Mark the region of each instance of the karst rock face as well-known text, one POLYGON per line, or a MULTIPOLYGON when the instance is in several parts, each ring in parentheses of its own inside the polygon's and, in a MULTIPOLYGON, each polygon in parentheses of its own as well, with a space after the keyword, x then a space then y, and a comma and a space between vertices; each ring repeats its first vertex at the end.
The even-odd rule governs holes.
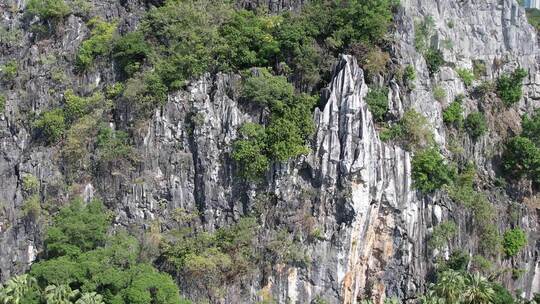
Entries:
MULTIPOLYGON (((29 113, 39 113, 59 103, 66 88, 98 88, 114 82, 114 67, 106 64, 83 75, 73 72, 74 55, 89 30, 81 18, 71 14, 52 37, 37 42, 24 30, 14 44, 0 47, 0 61, 17 60, 20 64, 15 82, 0 85, 6 96, 6 108, 0 120, 0 277, 2 281, 29 268, 42 249, 44 220, 21 216, 23 201, 23 177, 30 173, 39 179, 42 204, 49 198, 68 199, 68 193, 78 193, 87 200, 99 196, 115 213, 115 225, 121 227, 147 227, 160 220, 165 228, 174 210, 179 208, 201 214, 196 223, 199 230, 212 230, 232 223, 260 203, 261 193, 270 198, 263 204, 262 231, 257 237, 263 242, 272 235, 271 229, 276 221, 294 233, 315 227, 319 233, 315 240, 301 240, 309 262, 298 266, 279 264, 255 270, 253 275, 229 284, 220 303, 256 303, 263 289, 281 303, 310 303, 319 297, 330 303, 355 303, 368 291, 376 304, 393 295, 406 301, 426 289, 426 276, 433 270, 435 258, 446 257, 456 247, 475 255, 479 242, 471 215, 441 192, 423 196, 411 186, 411 154, 398 145, 382 142, 365 100, 369 88, 365 81, 365 74, 353 56, 343 54, 334 66, 330 83, 322 90, 320 104, 313 116, 316 128, 309 154, 282 164, 273 165, 262 186, 242 183, 234 173, 237 169, 231 157, 231 146, 242 123, 259 121, 261 114, 239 99, 240 76, 235 74, 206 74, 183 90, 170 94, 167 103, 155 111, 151 119, 139 127, 135 147, 141 162, 128 171, 89 178, 85 183, 69 184, 58 147, 38 145, 33 138, 26 118, 29 113), (461 231, 443 251, 434 251, 426 245, 434 226, 447 219, 455 220, 461 231), (62 70, 66 78, 60 81, 52 76, 54 70, 62 70)), ((395 17, 396 25, 393 35, 393 63, 416 66, 417 76, 412 90, 400 86, 397 81, 390 81, 390 104, 392 114, 399 118, 408 109, 413 109, 427 117, 433 128, 435 139, 446 155, 450 137, 442 120, 442 109, 466 89, 453 67, 472 68, 475 61, 486 65, 485 80, 493 80, 503 73, 521 67, 529 71, 524 87, 524 97, 516 107, 498 110, 488 101, 469 99, 464 103, 465 114, 480 108, 486 111, 490 133, 477 140, 461 139, 463 158, 475 160, 487 197, 498 210, 497 225, 502 232, 513 224, 506 211, 511 199, 491 182, 497 178, 493 157, 501 154, 502 144, 510 133, 519 130, 519 117, 540 107, 540 51, 537 33, 527 22, 524 10, 513 0, 446 1, 402 0, 395 17), (434 78, 430 77, 424 58, 414 47, 414 23, 432 15, 436 30, 433 43, 440 45, 447 65, 434 78), (436 102, 432 92, 435 83, 447 91, 445 100, 436 102)), ((512 260, 497 257, 497 267, 522 269, 526 272, 518 279, 512 279, 512 273, 502 273, 502 280, 510 290, 521 290, 526 297, 540 291, 540 253, 538 204, 518 204, 517 223, 529 233, 529 245, 512 260)), ((120 18, 125 29, 134 28, 149 4, 142 1, 93 1, 96 13, 106 19, 120 18)), ((25 0, 4 0, 0 5, 0 24, 5 28, 20 28, 24 21, 25 0)), ((267 6, 271 11, 301 9, 302 1, 238 1, 245 7, 267 6)), ((199 290, 185 290, 186 295, 197 298, 199 290)))

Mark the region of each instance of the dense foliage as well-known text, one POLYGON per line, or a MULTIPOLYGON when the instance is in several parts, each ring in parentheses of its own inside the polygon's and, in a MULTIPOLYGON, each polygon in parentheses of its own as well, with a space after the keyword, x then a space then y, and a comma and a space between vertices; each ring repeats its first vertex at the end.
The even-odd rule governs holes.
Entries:
POLYGON ((30 0, 27 4, 26 8, 29 13, 43 19, 59 19, 64 17, 70 13, 70 9, 64 0, 30 0))
POLYGON ((506 149, 502 156, 503 168, 509 177, 517 179, 526 178, 530 180, 537 186, 540 182, 540 141, 538 135, 540 131, 540 111, 536 111, 532 116, 524 116, 522 125, 523 129, 521 135, 511 138, 506 144, 506 149))
POLYGON ((425 193, 429 193, 441 188, 442 186, 451 184, 455 174, 455 170, 446 163, 443 157, 436 148, 429 148, 416 152, 411 162, 412 166, 412 175, 414 187, 425 193))
POLYGON ((434 140, 433 137, 433 132, 427 118, 414 110, 409 110, 403 114, 402 120, 400 120, 389 128, 381 132, 381 139, 385 141, 390 140, 395 140, 401 142, 407 150, 421 149, 432 146, 434 140))
POLYGON ((517 102, 521 99, 523 93, 522 90, 522 85, 523 79, 529 74, 524 69, 518 68, 512 73, 508 75, 503 75, 498 78, 496 87, 498 95, 504 103, 505 105, 509 106, 517 102))
POLYGON ((474 139, 476 139, 483 135, 487 132, 487 123, 484 114, 480 112, 474 112, 469 114, 465 120, 464 125, 465 129, 470 136, 474 139))
POLYGON ((79 69, 84 70, 90 67, 97 56, 102 56, 107 54, 110 52, 113 35, 116 30, 116 25, 113 23, 108 23, 96 18, 92 19, 86 24, 92 29, 90 37, 82 43, 78 51, 76 64, 79 69))
POLYGON ((448 125, 453 126, 457 128, 461 128, 463 124, 463 111, 461 101, 460 99, 455 99, 443 112, 443 121, 448 125))
POLYGON ((466 69, 460 68, 456 70, 456 71, 461 79, 465 85, 465 86, 470 87, 475 79, 475 75, 473 72, 473 71, 466 69))
POLYGON ((260 69, 257 75, 249 76, 245 82, 243 95, 246 100, 253 102, 269 110, 269 122, 266 127, 253 124, 246 124, 240 129, 241 138, 234 143, 233 158, 240 164, 242 175, 249 180, 257 179, 264 172, 271 161, 285 162, 289 159, 309 152, 307 141, 315 129, 311 116, 311 110, 315 103, 315 98, 304 94, 295 94, 293 86, 282 76, 274 76, 268 70, 260 69))
POLYGON ((0 299, 6 303, 79 303, 150 303, 163 304, 182 303, 177 286, 170 276, 159 272, 150 265, 139 260, 140 248, 138 240, 120 231, 113 236, 106 234, 112 218, 98 200, 87 204, 77 199, 69 206, 61 209, 45 235, 45 253, 42 259, 33 265, 28 275, 13 279, 4 288, 0 288, 0 299), (20 287, 16 292, 9 288, 11 283, 20 287), (19 302, 11 302, 8 297, 18 297, 19 302), (96 302, 84 302, 91 299, 96 302))
POLYGON ((256 220, 252 217, 246 217, 241 219, 235 224, 229 227, 218 229, 215 233, 196 232, 191 229, 181 229, 170 237, 165 244, 163 255, 178 276, 188 276, 190 288, 206 290, 211 293, 218 291, 224 284, 251 272, 254 260, 254 248, 253 244, 257 228, 256 220))
POLYGON ((504 233, 503 240, 503 249, 505 253, 508 257, 512 257, 518 254, 520 250, 524 248, 527 244, 527 237, 525 233, 522 229, 517 228, 515 229, 508 230, 504 233))
POLYGON ((378 89, 373 89, 369 91, 366 97, 366 102, 368 106, 370 111, 372 113, 374 121, 380 122, 384 120, 385 116, 388 111, 389 107, 388 102, 388 88, 376 88, 378 89))

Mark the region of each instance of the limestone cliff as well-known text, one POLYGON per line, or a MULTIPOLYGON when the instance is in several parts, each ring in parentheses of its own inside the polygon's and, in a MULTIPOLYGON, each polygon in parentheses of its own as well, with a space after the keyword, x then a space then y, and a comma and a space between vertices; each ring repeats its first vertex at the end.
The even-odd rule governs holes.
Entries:
MULTIPOLYGON (((235 175, 235 164, 231 157, 231 144, 237 137, 237 128, 247 121, 258 122, 263 115, 239 99, 238 86, 242 76, 234 74, 210 74, 190 83, 187 89, 170 94, 165 105, 154 111, 151 120, 139 127, 135 146, 140 162, 130 170, 86 178, 84 183, 70 184, 58 147, 38 145, 27 119, 60 102, 65 88, 89 91, 115 82, 114 67, 106 64, 82 75, 73 72, 72 61, 88 29, 80 16, 70 15, 53 36, 38 41, 25 27, 24 13, 25 1, 5 0, 0 4, 0 25, 17 39, 8 42, 0 37, 0 63, 16 60, 20 67, 14 81, 0 83, 0 89, 7 97, 0 123, 1 158, 0 169, 0 279, 4 280, 28 268, 40 253, 45 222, 21 216, 24 200, 23 179, 28 173, 38 178, 42 205, 50 204, 51 199, 66 200, 75 193, 86 198, 101 197, 115 212, 115 226, 147 228, 155 221, 163 223, 162 230, 167 232, 173 211, 179 208, 200 214, 196 224, 198 229, 210 231, 229 224, 258 207, 262 194, 272 198, 263 203, 261 243, 271 238, 277 226, 286 227, 295 235, 311 262, 306 265, 272 265, 271 269, 257 269, 254 274, 230 285, 218 303, 255 303, 261 299, 261 291, 267 292, 280 303, 311 303, 316 299, 323 299, 329 303, 357 303, 367 293, 378 303, 393 295, 404 301, 425 290, 427 278, 437 257, 448 255, 452 248, 461 248, 473 255, 478 252, 478 241, 470 214, 441 192, 424 196, 411 186, 411 153, 396 144, 382 142, 365 100, 368 90, 362 70, 353 56, 342 55, 333 70, 331 81, 322 91, 320 105, 312 116, 317 127, 309 155, 273 166, 262 186, 241 182, 235 175), (447 219, 456 221, 460 232, 442 253, 428 248, 427 242, 433 227, 447 219), (316 228, 321 234, 311 239, 308 233, 316 228)), ((501 110, 491 103, 468 97, 465 103, 465 113, 482 108, 488 117, 489 134, 475 141, 465 137, 460 139, 464 158, 474 160, 480 173, 481 187, 498 211, 497 225, 501 231, 515 224, 529 233, 528 247, 512 260, 495 257, 498 266, 525 269, 524 275, 514 280, 509 273, 502 274, 502 281, 512 290, 521 290, 527 298, 540 291, 540 253, 538 205, 519 203, 517 221, 506 215, 507 206, 521 195, 510 197, 507 193, 528 191, 516 185, 505 192, 495 185, 497 165, 493 160, 502 153, 502 144, 509 135, 519 131, 519 117, 540 107, 540 51, 537 33, 527 22, 524 11, 514 0, 447 1, 402 0, 396 16, 392 60, 397 66, 413 65, 418 73, 411 91, 390 75, 391 112, 399 119, 407 109, 414 109, 427 117, 433 128, 436 140, 448 157, 454 153, 447 149, 451 133, 442 122, 442 110, 457 96, 467 90, 456 71, 456 67, 473 68, 474 62, 482 62, 487 68, 482 80, 493 80, 504 72, 521 66, 530 72, 524 87, 524 97, 517 106, 501 110), (431 15, 435 21, 434 43, 440 45, 447 65, 433 79, 422 55, 414 48, 415 22, 431 15), (442 86, 448 94, 442 102, 436 101, 432 93, 435 86, 442 86)), ((149 4, 144 1, 94 1, 95 14, 110 20, 119 19, 123 28, 133 28, 149 4)), ((242 1, 243 6, 267 5, 270 10, 298 9, 303 1, 242 1)), ((111 125, 123 124, 120 113, 110 120, 111 125)), ((185 290, 186 294, 195 298, 202 296, 197 290, 185 290)))

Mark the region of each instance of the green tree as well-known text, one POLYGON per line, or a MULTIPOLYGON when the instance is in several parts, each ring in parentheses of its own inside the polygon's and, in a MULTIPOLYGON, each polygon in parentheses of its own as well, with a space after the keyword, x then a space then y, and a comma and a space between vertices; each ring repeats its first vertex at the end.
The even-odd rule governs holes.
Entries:
POLYGON ((532 116, 524 115, 522 122, 522 132, 521 136, 525 137, 532 141, 537 147, 540 146, 540 110, 536 110, 532 116))
POLYGON ((90 36, 87 40, 83 41, 78 51, 76 63, 78 68, 82 70, 86 70, 92 65, 94 60, 99 56, 110 54, 113 39, 113 35, 116 30, 116 24, 105 22, 97 18, 93 18, 88 22, 88 26, 91 28, 91 32, 90 36))
POLYGON ((70 9, 64 0, 30 0, 27 4, 26 8, 27 12, 33 15, 37 16, 42 19, 60 19, 66 16, 70 13, 70 9))
POLYGON ((63 208, 55 218, 53 226, 47 230, 45 242, 46 253, 48 258, 60 257, 66 255, 75 256, 85 251, 91 250, 104 245, 105 241, 105 236, 110 220, 101 202, 95 201, 89 203, 85 205, 81 200, 75 200, 69 207, 63 208))
POLYGON ((375 121, 383 121, 385 116, 389 109, 388 102, 388 88, 376 88, 378 89, 373 89, 369 91, 366 97, 366 101, 375 121))
POLYGON ((272 59, 276 57, 280 51, 279 42, 272 34, 281 19, 280 17, 272 16, 259 16, 250 11, 240 10, 234 13, 231 19, 220 28, 220 34, 227 43, 222 55, 230 64, 234 69, 242 69, 257 66, 268 66, 272 59))
POLYGON ((461 103, 459 100, 454 100, 443 112, 443 121, 448 125, 454 126, 455 127, 459 129, 463 124, 463 111, 461 103))
POLYGON ((473 72, 473 71, 466 69, 460 68, 456 70, 457 73, 465 85, 465 86, 470 87, 475 79, 475 75, 473 72))
POLYGON ((0 301, 4 304, 24 304, 24 300, 23 300, 32 287, 36 282, 34 279, 26 274, 21 275, 13 277, 6 282, 4 286, 0 284, 0 301))
POLYGON ((461 298, 462 300, 463 293, 466 289, 467 282, 466 279, 461 272, 456 271, 452 270, 448 270, 443 272, 438 275, 437 281, 434 286, 432 286, 433 291, 437 294, 438 297, 445 299, 446 303, 460 303, 461 298))
POLYGON ((64 118, 64 114, 62 109, 54 109, 56 110, 45 111, 34 123, 34 127, 44 136, 46 141, 51 144, 57 142, 63 135, 66 129, 66 123, 64 118))
POLYGON ((492 285, 486 278, 477 273, 473 274, 469 274, 467 277, 466 287, 463 292, 464 303, 479 304, 491 304, 493 299, 495 295, 492 285))
POLYGON ((424 55, 428 69, 430 73, 430 75, 433 75, 439 72, 441 65, 442 67, 445 63, 444 58, 442 52, 439 50, 434 48, 430 48, 424 55))
POLYGON ((487 123, 484 115, 480 112, 474 112, 469 114, 465 120, 464 127, 467 132, 472 138, 476 139, 480 137, 486 133, 488 128, 487 127, 487 123))
POLYGON ((456 225, 453 221, 445 221, 434 227, 429 243, 430 247, 437 249, 442 249, 450 240, 453 237, 457 234, 458 229, 456 225))
POLYGON ((47 303, 56 304, 72 304, 72 300, 79 295, 79 290, 73 290, 67 285, 60 285, 58 286, 54 285, 50 285, 45 288, 44 293, 44 297, 47 303))
POLYGON ((130 76, 139 70, 144 61, 151 54, 151 47, 145 39, 144 35, 140 30, 135 32, 130 32, 114 41, 113 50, 113 56, 119 64, 121 70, 125 75, 130 76))
POLYGON ((442 156, 436 148, 428 148, 417 152, 413 157, 412 162, 412 170, 413 186, 424 193, 429 193, 441 188, 442 186, 451 184, 455 174, 454 170, 449 167, 442 156))
POLYGON ((506 145, 506 149, 503 155, 503 167, 507 173, 509 173, 512 177, 517 178, 526 177, 538 183, 540 176, 540 151, 531 140, 525 137, 518 136, 511 139, 506 145))
POLYGON ((268 149, 266 141, 266 134, 263 126, 252 123, 245 123, 240 130, 240 139, 234 142, 232 156, 238 163, 240 165, 241 175, 248 180, 258 180, 264 172, 268 169, 269 163, 268 157, 266 155, 266 150, 268 149))
POLYGON ((95 292, 85 292, 87 293, 82 293, 80 298, 74 303, 76 304, 105 304, 103 301, 103 297, 95 292))
POLYGON ((527 244, 527 238, 526 234, 523 230, 519 228, 508 230, 504 233, 503 240, 503 249, 505 253, 508 257, 512 257, 518 254, 527 244))
POLYGON ((502 75, 497 81, 497 93, 505 105, 509 106, 517 102, 521 99, 522 95, 522 80, 529 74, 523 69, 519 68, 509 75, 502 75))

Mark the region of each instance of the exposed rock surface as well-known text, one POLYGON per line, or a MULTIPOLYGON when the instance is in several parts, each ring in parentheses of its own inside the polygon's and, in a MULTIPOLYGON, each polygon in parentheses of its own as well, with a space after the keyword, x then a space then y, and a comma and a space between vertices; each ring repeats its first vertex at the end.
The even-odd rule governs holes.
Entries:
MULTIPOLYGON (((330 303, 356 303, 359 295, 369 293, 377 303, 392 295, 406 300, 425 289, 426 275, 432 270, 434 258, 447 252, 435 253, 426 245, 431 229, 446 218, 453 218, 460 227, 461 234, 452 241, 449 249, 460 248, 474 254, 479 250, 470 217, 441 194, 422 196, 411 187, 411 154, 399 147, 381 142, 364 98, 368 90, 362 70, 352 56, 343 56, 334 69, 331 83, 322 93, 323 106, 313 113, 317 128, 310 154, 287 164, 274 166, 263 189, 275 198, 266 206, 268 214, 263 221, 263 229, 271 227, 276 219, 296 233, 306 228, 308 216, 322 233, 317 240, 301 240, 312 263, 304 267, 274 265, 270 273, 259 271, 240 285, 230 286, 221 303, 253 303, 260 299, 260 290, 267 290, 280 303, 309 303, 318 297, 330 303)), ((231 144, 241 123, 258 120, 261 115, 239 100, 237 91, 240 75, 207 75, 191 84, 187 90, 171 94, 166 105, 156 110, 151 121, 140 127, 137 148, 141 163, 127 174, 116 174, 90 179, 84 184, 68 185, 57 148, 39 146, 32 138, 28 122, 29 113, 39 113, 58 103, 65 88, 73 86, 83 91, 102 86, 114 80, 113 67, 105 66, 83 76, 74 75, 69 64, 88 30, 79 16, 70 16, 53 38, 35 43, 26 31, 15 45, 2 47, 0 63, 14 59, 21 63, 15 83, 2 83, 0 88, 7 96, 6 110, 0 122, 0 208, 0 280, 27 269, 42 247, 42 223, 21 215, 25 197, 21 182, 25 174, 33 174, 40 182, 40 194, 43 206, 52 198, 68 198, 69 191, 81 194, 87 199, 100 195, 116 212, 116 225, 147 227, 156 219, 166 220, 176 208, 200 213, 199 228, 211 231, 228 224, 255 207, 258 200, 255 188, 235 180, 235 166, 230 156, 231 144), (52 75, 54 67, 66 76, 61 81, 52 75), (47 58, 55 58, 54 63, 47 64, 47 58)), ((500 146, 516 117, 537 108, 540 97, 540 54, 537 35, 526 20, 523 10, 512 0, 454 1, 419 1, 403 0, 397 16, 395 59, 400 65, 412 64, 417 70, 416 88, 409 92, 392 81, 392 110, 398 116, 411 107, 428 117, 434 128, 437 142, 443 147, 449 140, 442 118, 442 110, 457 95, 465 92, 465 88, 452 66, 471 68, 475 59, 486 63, 486 81, 518 66, 529 70, 524 97, 518 106, 500 113, 491 106, 471 99, 466 101, 466 113, 480 108, 489 109, 494 116, 489 119, 491 133, 476 141, 463 139, 464 158, 476 160, 490 200, 500 211, 498 222, 501 231, 517 223, 529 232, 529 246, 512 260, 498 260, 499 266, 526 269, 525 275, 515 281, 506 273, 503 279, 508 288, 523 290, 525 297, 540 291, 540 252, 538 206, 519 205, 519 220, 514 222, 505 215, 510 199, 490 182, 497 176, 491 159, 501 153, 500 146), (414 22, 431 15, 436 22, 436 44, 451 39, 453 47, 443 48, 448 66, 443 68, 436 79, 430 78, 424 59, 414 48, 414 22), (435 84, 444 87, 447 93, 447 102, 437 102, 431 93, 435 84)), ((94 1, 97 13, 108 19, 123 17, 125 27, 133 27, 147 4, 140 2, 94 1)), ((24 0, 0 3, 1 25, 12 30, 22 27, 24 0)), ((297 8, 303 1, 267 1, 242 1, 246 7, 265 5, 272 11, 297 8)), ((198 291, 186 291, 195 297, 198 291)))

